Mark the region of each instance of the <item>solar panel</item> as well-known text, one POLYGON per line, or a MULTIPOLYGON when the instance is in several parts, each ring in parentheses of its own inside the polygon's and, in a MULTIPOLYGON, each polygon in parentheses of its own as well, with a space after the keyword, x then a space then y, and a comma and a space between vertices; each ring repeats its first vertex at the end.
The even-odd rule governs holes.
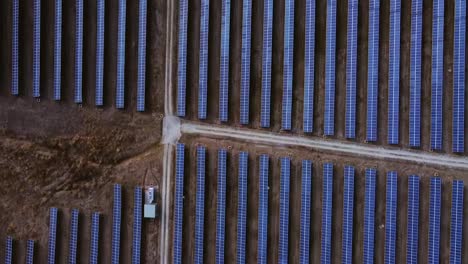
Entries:
POLYGON ((184 188, 184 175, 185 145, 180 143, 176 147, 176 177, 175 181, 174 216, 174 230, 173 263, 178 264, 182 264, 182 259, 183 219, 183 210, 184 188))
POLYGON ((92 264, 96 264, 98 263, 99 249, 99 231, 100 219, 100 215, 97 211, 92 214, 91 221, 91 227, 90 248, 90 258, 89 263, 92 264))
POLYGON ((202 146, 197 146, 197 182, 196 199, 196 203, 195 236, 195 252, 194 263, 199 264, 203 264, 203 254, 204 232, 204 218, 205 196, 205 170, 206 149, 202 146))
POLYGON ((220 149, 218 152, 218 164, 217 203, 217 211, 216 236, 216 263, 224 263, 225 237, 225 231, 226 197, 226 167, 227 153, 225 149, 220 149))
POLYGON ((268 255, 267 241, 268 237, 268 195, 269 187, 268 183, 269 171, 269 156, 264 154, 260 156, 260 164, 259 191, 259 198, 258 221, 258 253, 257 259, 259 264, 266 264, 268 255))
POLYGON ((454 38, 453 71, 453 101, 452 148, 453 153, 459 153, 464 152, 464 141, 465 127, 464 123, 465 107, 465 54, 466 42, 465 44, 466 36, 466 0, 455 0, 454 38))
POLYGON ((289 230, 289 204, 290 182, 290 158, 285 157, 280 159, 281 164, 280 187, 280 205, 279 234, 279 238, 278 261, 281 263, 288 263, 288 250, 289 242, 288 238, 289 230))
POLYGON ((33 12, 34 16, 33 23, 33 81, 32 79, 33 85, 33 97, 40 97, 40 44, 41 38, 40 40, 41 31, 40 27, 41 27, 40 23, 41 19, 41 0, 34 0, 33 12))
POLYGON ((302 160, 302 179, 301 202, 300 243, 300 264, 308 264, 310 257, 310 214, 311 206, 312 178, 312 162, 309 160, 302 160))
POLYGON ((324 134, 327 136, 333 136, 334 134, 335 91, 335 74, 336 52, 336 0, 327 0, 327 18, 326 41, 326 55, 325 78, 325 91, 324 134))
POLYGON ((26 264, 33 264, 34 262, 34 240, 27 240, 26 249, 26 264))
POLYGON ((117 51, 117 75, 116 80, 117 78, 116 85, 116 108, 120 109, 124 108, 124 103, 125 97, 124 99, 125 89, 125 47, 126 25, 126 0, 119 0, 118 17, 118 28, 117 51))
POLYGON ((393 171, 387 172, 386 194, 386 198, 385 235, 385 245, 384 262, 387 264, 391 264, 395 263, 395 251, 397 223, 397 172, 393 171))
POLYGON ((61 100, 61 66, 62 60, 61 62, 62 44, 62 0, 55 0, 55 13, 54 36, 54 96, 54 100, 61 100))
POLYGON ((263 43, 262 66, 262 81, 261 104, 261 127, 270 128, 271 97, 271 75, 272 53, 272 41, 273 19, 273 0, 264 0, 264 6, 263 29, 263 43))
POLYGON ((247 190, 248 182, 248 152, 239 152, 239 160, 238 183, 238 211, 237 234, 237 263, 242 264, 246 264, 246 240, 247 218, 247 211, 248 189, 247 190))
POLYGON ((418 263, 418 244, 419 228, 418 230, 419 222, 419 176, 411 175, 408 179, 408 210, 407 235, 407 250, 406 263, 418 263))
POLYGON ((19 95, 19 38, 19 0, 13 0, 12 3, 12 68, 11 91, 11 95, 19 95))
POLYGON ((222 10, 221 33, 221 43, 220 66, 219 96, 219 117, 220 121, 224 122, 228 122, 228 101, 229 91, 228 93, 229 85, 229 64, 230 30, 230 12, 231 0, 222 0, 222 10))
POLYGON ((442 150, 442 126, 443 112, 442 106, 443 98, 443 76, 444 72, 443 67, 444 32, 444 0, 433 0, 432 44, 432 67, 431 77, 432 75, 431 84, 431 149, 436 150, 442 150))
POLYGON ((284 36, 284 45, 283 86, 282 111, 282 130, 291 130, 292 101, 293 85, 294 47, 294 0, 285 0, 285 13, 284 36))
POLYGON ((344 171, 344 182, 343 205, 342 244, 342 263, 352 263, 353 255, 352 257, 353 249, 353 221, 354 199, 354 167, 350 166, 345 166, 344 171))
POLYGON ((315 27, 316 5, 315 0, 306 0, 305 21, 305 53, 304 64, 305 70, 304 83, 304 94, 303 127, 304 132, 311 133, 313 130, 314 118, 313 120, 314 102, 314 75, 315 67, 314 69, 315 57, 315 27))
POLYGON ((356 87, 357 61, 357 44, 358 22, 358 0, 348 0, 348 14, 347 37, 347 53, 346 76, 347 77, 346 84, 346 107, 345 134, 346 138, 354 139, 356 136, 356 87))
POLYGON ((120 236, 121 216, 122 202, 121 185, 115 183, 114 188, 114 192, 113 215, 112 237, 111 264, 118 264, 120 257, 120 236))
POLYGON ((206 119, 207 113, 207 93, 208 71, 208 56, 209 38, 208 40, 209 32, 209 0, 201 0, 201 5, 200 28, 200 39, 199 72, 199 78, 198 111, 198 119, 206 119))
POLYGON ((252 0, 244 0, 243 3, 242 34, 241 62, 241 83, 240 114, 240 123, 244 125, 249 123, 250 85, 250 71, 251 49, 251 30, 252 8, 252 0))
POLYGON ((179 0, 179 25, 178 48, 178 68, 177 105, 177 115, 180 117, 185 117, 186 107, 186 78, 187 56, 187 36, 188 14, 188 0, 179 0))
POLYGON ((5 246, 5 264, 10 264, 12 263, 13 255, 13 238, 10 236, 9 235, 6 239, 5 246))
POLYGON ((71 264, 76 264, 77 262, 77 255, 78 235, 79 216, 79 212, 78 209, 72 209, 71 214, 70 230, 69 245, 69 250, 68 263, 71 264))
POLYGON ((96 49, 96 88, 95 102, 96 106, 103 106, 103 93, 104 93, 103 89, 104 75, 104 50, 105 36, 104 38, 105 30, 105 0, 97 0, 97 16, 96 49))
POLYGON ((441 195, 441 179, 438 177, 432 177, 430 181, 430 193, 429 216, 429 228, 428 251, 428 264, 439 264, 440 243, 440 227, 441 195))
POLYGON ((139 264, 140 260, 142 228, 142 208, 143 200, 142 202, 143 193, 141 187, 135 187, 134 194, 134 200, 133 231, 132 254, 132 264, 139 264))
POLYGON ((373 168, 366 168, 365 173, 365 192, 364 215, 364 226, 363 259, 363 264, 374 264, 374 256, 375 222, 375 204, 376 182, 376 177, 377 171, 373 168))
POLYGON ((139 25, 138 48, 138 64, 137 97, 137 111, 145 111, 145 93, 146 81, 145 83, 146 75, 146 45, 147 23, 147 0, 139 0, 139 25))
POLYGON ((410 142, 409 140, 410 147, 420 147, 421 117, 421 59, 422 37, 422 24, 423 0, 412 0, 411 19, 411 37, 410 72, 410 129, 409 134, 410 142))
POLYGON ((461 180, 454 180, 452 188, 452 204, 451 213, 450 236, 450 264, 458 263, 462 263, 462 258, 463 252, 462 248, 463 224, 463 216, 464 182, 461 180))
POLYGON ((48 243, 48 264, 54 264, 56 259, 56 243, 57 231, 57 227, 58 209, 56 208, 50 208, 49 232, 48 243))
POLYGON ((82 83, 83 69, 82 71, 83 63, 83 0, 76 0, 76 20, 75 43, 75 86, 74 101, 79 104, 83 102, 82 83))
POLYGON ((401 0, 390 0, 390 38, 389 56, 388 101, 388 133, 387 140, 388 144, 399 144, 399 92, 400 70, 400 32, 401 0))
POLYGON ((321 263, 331 263, 331 257, 332 235, 332 215, 333 193, 333 163, 325 163, 323 166, 323 175, 322 198, 322 214, 321 249, 321 263))
POLYGON ((369 0, 369 16, 368 49, 368 65, 367 88, 367 119, 366 140, 369 142, 373 142, 377 141, 378 103, 378 92, 379 70, 379 31, 380 21, 379 17, 380 7, 380 0, 369 0))

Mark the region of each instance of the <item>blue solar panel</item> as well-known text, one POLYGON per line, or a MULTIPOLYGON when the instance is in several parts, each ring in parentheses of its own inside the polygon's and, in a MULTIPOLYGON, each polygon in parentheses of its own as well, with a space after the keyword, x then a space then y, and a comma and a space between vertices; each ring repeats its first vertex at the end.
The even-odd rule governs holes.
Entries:
POLYGON ((105 36, 104 38, 105 30, 105 0, 97 0, 97 16, 96 49, 96 89, 95 102, 96 106, 102 106, 104 102, 103 101, 103 96, 104 90, 103 92, 104 72, 104 48, 105 36))
POLYGON ((454 180, 452 188, 452 204, 451 213, 450 236, 450 263, 453 264, 458 263, 462 263, 462 258, 463 252, 462 248, 463 224, 463 212, 464 186, 464 182, 460 180, 454 180))
POLYGON ((247 218, 247 207, 248 191, 247 187, 248 183, 248 152, 240 152, 239 157, 238 187, 238 211, 237 234, 237 263, 242 264, 246 263, 246 240, 247 218))
POLYGON ((117 60, 116 95, 116 108, 120 109, 124 108, 125 81, 125 47, 126 25, 126 0, 119 0, 118 17, 118 28, 117 51, 117 60))
POLYGON ((259 198, 258 221, 258 253, 257 259, 259 264, 266 264, 268 256, 267 240, 268 236, 268 195, 269 187, 268 183, 269 171, 269 157, 264 154, 260 156, 260 164, 259 191, 259 198))
POLYGON ((280 208, 279 231, 279 240, 278 259, 279 263, 288 263, 288 250, 289 242, 288 238, 289 230, 289 204, 290 182, 290 158, 285 157, 280 159, 281 161, 280 189, 280 208))
POLYGON ((308 264, 310 259, 310 217, 311 203, 312 181, 312 162, 309 160, 302 160, 302 181, 301 200, 300 241, 300 264, 308 264))
POLYGON ((346 84, 346 107, 345 134, 346 138, 354 139, 356 135, 356 86, 357 64, 357 55, 358 21, 358 0, 348 0, 348 14, 347 37, 347 56, 346 75, 347 79, 346 84))
POLYGON ((225 236, 225 225, 226 203, 226 167, 227 153, 225 149, 220 149, 218 152, 218 171, 217 207, 217 211, 216 236, 216 263, 224 263, 225 236))
POLYGON ((306 0, 305 21, 305 56, 304 60, 305 65, 304 88, 304 94, 303 127, 304 132, 309 133, 313 132, 313 126, 314 118, 313 120, 314 102, 314 73, 315 69, 314 65, 315 61, 315 24, 316 6, 315 0, 306 0))
POLYGON ((140 260, 142 228, 142 207, 143 203, 142 199, 143 195, 142 188, 140 187, 135 187, 134 194, 134 212, 133 219, 134 217, 133 226, 133 231, 132 254, 132 264, 139 264, 140 260))
POLYGON ((272 41, 273 19, 273 0, 265 0, 264 3, 263 31, 263 44, 262 67, 262 81, 261 104, 261 127, 270 127, 271 98, 271 75, 272 53, 272 41))
POLYGON ((321 263, 327 264, 331 263, 332 229, 332 215, 333 193, 333 163, 325 163, 323 166, 323 176, 322 199, 322 220, 321 243, 321 263))
POLYGON ((90 258, 89 263, 92 264, 96 264, 98 263, 99 249, 99 231, 100 219, 100 215, 97 211, 92 214, 91 224, 91 228, 90 247, 90 258))
POLYGON ((334 136, 334 124, 335 102, 335 79, 336 47, 336 0, 327 0, 327 18, 326 41, 326 55, 325 78, 325 96, 324 129, 324 134, 328 136, 334 136))
POLYGON ((10 236, 9 235, 6 239, 5 246, 5 264, 12 264, 13 258, 13 238, 10 236))
POLYGON ((178 264, 182 263, 182 243, 183 221, 183 210, 184 188, 184 175, 185 145, 178 143, 176 149, 176 177, 175 181, 174 216, 174 230, 173 263, 178 264))
POLYGON ((40 39, 41 33, 41 0, 34 0, 33 15, 34 13, 33 26, 33 81, 32 79, 33 85, 33 97, 40 97, 40 50, 41 44, 40 46, 41 37, 40 39))
POLYGON ((195 231, 195 243, 194 264, 202 264, 203 262, 204 227, 204 221, 205 213, 204 215, 205 201, 205 170, 206 149, 202 146, 197 146, 197 179, 196 202, 196 208, 195 231))
POLYGON ((344 182, 343 205, 342 244, 342 263, 352 263, 353 255, 353 221, 354 199, 354 167, 350 166, 345 166, 344 171, 344 182))
POLYGON ((50 211, 49 229, 48 246, 48 264, 54 264, 56 259, 56 245, 57 231, 58 209, 56 208, 51 208, 50 211))
POLYGON ((209 32, 209 0, 201 0, 201 5, 200 28, 200 50, 199 55, 199 80, 198 103, 198 119, 206 119, 207 113, 207 93, 208 71, 208 56, 209 38, 208 40, 209 32))
POLYGON ((465 71, 466 27, 466 0, 455 0, 455 17, 454 21, 455 26, 454 33, 453 76, 453 96, 452 147, 452 151, 456 153, 464 152, 464 148, 465 124, 464 120, 465 112, 465 71))
POLYGON ((408 216, 407 229, 407 248, 406 263, 413 263, 418 264, 418 253, 419 219, 419 177, 414 175, 408 177, 408 216))
POLYGON ((79 215, 79 213, 78 209, 72 209, 71 214, 70 230, 69 243, 69 250, 68 263, 71 264, 76 264, 77 262, 77 255, 78 235, 79 215))
POLYGON ((377 141, 378 101, 378 91, 379 69, 379 29, 380 23, 379 19, 380 5, 380 0, 369 0, 369 22, 368 45, 368 61, 367 92, 367 119, 366 140, 370 142, 377 141))
POLYGON ((34 244, 35 244, 34 240, 27 240, 26 249, 26 264, 33 264, 34 262, 34 244))
POLYGON ((389 61, 388 94, 388 133, 387 140, 388 144, 399 144, 399 93, 400 71, 400 33, 401 29, 400 24, 401 14, 401 0, 390 0, 390 33, 389 61))
POLYGON ((19 36, 19 0, 13 0, 12 3, 12 64, 11 95, 18 95, 19 93, 19 36))
POLYGON ((282 114, 282 130, 290 130, 291 128, 292 102, 293 86, 294 46, 294 0, 285 0, 285 14, 284 37, 284 49, 283 82, 282 114))
POLYGON ((397 174, 395 171, 387 172, 386 194, 386 198, 385 235, 385 245, 384 262, 387 264, 395 264, 395 254, 397 222, 397 174))
POLYGON ((441 179, 438 177, 432 177, 430 181, 430 193, 429 216, 429 230, 428 253, 428 264, 439 264, 440 245, 440 227, 441 195, 441 179))
POLYGON ((376 177, 377 171, 373 168, 366 168, 365 174, 365 193, 364 224, 363 261, 364 264, 374 264, 374 255, 375 215, 375 204, 376 182, 376 177))
POLYGON ((219 96, 219 117, 220 121, 224 122, 228 122, 228 101, 229 91, 228 93, 229 85, 229 64, 230 30, 230 12, 231 0, 222 0, 222 10, 221 33, 221 43, 220 66, 219 96))
POLYGON ((120 231, 121 221, 122 199, 122 194, 121 185, 115 183, 114 188, 114 192, 113 215, 112 238, 111 264, 118 264, 120 257, 120 231))
POLYGON ((179 0, 179 25, 178 48, 178 73, 177 110, 177 115, 180 117, 185 117, 186 109, 186 78, 187 56, 187 37, 188 15, 188 0, 179 0))
POLYGON ((138 48, 138 65, 137 88, 137 111, 145 111, 145 95, 146 81, 145 83, 146 75, 146 46, 147 24, 147 0, 139 0, 139 25, 138 48))
POLYGON ((75 85, 74 102, 80 104, 83 102, 82 82, 83 72, 82 68, 83 66, 83 0, 76 0, 76 16, 75 47, 75 85))
POLYGON ((62 0, 55 0, 55 14, 54 37, 54 96, 54 100, 61 100, 61 66, 62 60, 61 62, 62 44, 62 0))
POLYGON ((244 0, 243 3, 242 37, 241 60, 241 85, 240 114, 240 123, 244 125, 249 123, 250 85, 250 71, 251 49, 251 30, 252 8, 252 0, 244 0))
POLYGON ((421 59, 422 37, 422 24, 423 0, 412 0, 411 21, 411 38, 410 71, 410 116, 409 141, 410 147, 420 147, 421 117, 421 59))
POLYGON ((442 122, 443 114, 442 110, 443 96, 443 60, 444 38, 444 0, 433 0, 432 46, 432 50, 431 95, 431 149, 436 150, 442 150, 442 122))

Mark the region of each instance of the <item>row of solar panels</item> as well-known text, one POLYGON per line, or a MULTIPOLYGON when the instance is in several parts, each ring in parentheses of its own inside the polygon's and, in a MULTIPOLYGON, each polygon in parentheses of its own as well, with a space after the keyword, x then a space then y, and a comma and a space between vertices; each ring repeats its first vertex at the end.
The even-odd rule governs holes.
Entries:
MULTIPOLYGON (((104 106, 104 58, 105 14, 105 0, 97 0, 96 43, 96 55, 95 106, 104 106)), ((117 54, 117 73, 115 107, 122 110, 125 106, 125 54, 126 22, 126 0, 119 0, 117 54)), ((139 0, 139 21, 138 46, 137 111, 145 111, 145 95, 146 55, 147 0, 139 0)), ((83 27, 85 18, 83 12, 83 0, 76 0, 75 16, 76 14, 75 25, 76 29, 75 36, 74 87, 74 103, 83 104, 83 27)), ((53 99, 57 101, 62 100, 62 88, 68 85, 62 85, 62 24, 62 0, 55 0, 54 44, 53 99)), ((41 0, 34 0, 33 39, 33 61, 32 94, 36 99, 41 97, 40 77, 41 73, 41 0)), ((19 80, 20 57, 19 42, 21 33, 19 28, 20 22, 20 0, 12 0, 12 28, 11 95, 20 95, 19 80)))
MULTIPOLYGON (((258 263, 266 263, 268 255, 268 239, 269 159, 269 155, 259 155, 258 222, 258 236, 257 255, 258 263)), ((321 249, 321 263, 331 263, 333 210, 333 184, 334 172, 333 163, 323 163, 321 249)), ((206 148, 198 145, 196 175, 197 179, 195 219, 195 234, 194 263, 204 263, 204 241, 206 148)), ((342 263, 352 263, 353 247, 353 217, 355 197, 354 184, 355 170, 353 166, 344 166, 342 237, 342 263)), ((391 171, 386 175, 385 250, 385 263, 395 263, 397 234, 398 180, 397 172, 391 171)), ((311 160, 302 160, 300 234, 300 263, 309 263, 311 236, 310 220, 311 216, 312 164, 311 160)), ((376 184, 377 170, 369 167, 365 172, 364 227, 363 253, 364 263, 374 263, 374 253, 376 192, 377 188, 376 184)), ((184 205, 185 149, 184 144, 178 144, 176 152, 176 181, 174 219, 174 242, 173 263, 182 263, 183 246, 183 209, 184 205)), ((419 234, 420 177, 412 174, 408 179, 407 244, 406 253, 407 263, 418 263, 419 234)), ((277 255, 280 263, 287 263, 289 258, 288 252, 289 220, 289 206, 291 161, 289 157, 280 158, 281 169, 280 180, 279 244, 277 255)), ((247 198, 248 152, 239 152, 238 173, 237 264, 246 262, 247 198)), ((428 235, 428 255, 423 257, 427 263, 439 263, 441 218, 441 178, 433 176, 430 180, 429 224, 428 235)), ((452 201, 450 230, 442 230, 450 233, 450 263, 462 263, 463 203, 464 182, 460 180, 454 180, 452 184, 452 201)), ((218 154, 216 233, 216 263, 223 263, 225 244, 226 176, 227 150, 219 149, 218 154)), ((311 241, 318 241, 315 237, 311 241)))
MULTIPOLYGON (((455 0, 455 18, 453 59, 454 65, 453 72, 454 82, 453 87, 452 152, 464 152, 465 72, 466 0, 455 0)), ((444 0, 434 0, 433 9, 431 111, 431 149, 441 150, 443 136, 442 127, 444 110, 442 105, 443 89, 444 0)), ((411 7, 411 17, 410 104, 409 123, 410 147, 421 147, 421 59, 423 0, 414 0, 411 7)), ((401 0, 390 0, 390 16, 388 98, 388 144, 399 144, 400 39, 401 0)), ((367 112, 366 139, 370 142, 377 141, 378 134, 379 44, 380 39, 379 32, 380 0, 370 0, 369 10, 367 101, 367 112)), ((348 5, 346 85, 346 102, 345 137, 351 139, 356 138, 356 88, 358 16, 358 0, 349 0, 348 5)), ((305 9, 301 15, 305 15, 304 93, 303 104, 303 131, 310 134, 314 129, 314 77, 316 0, 307 0, 305 9)), ((327 0, 325 84, 324 135, 333 136, 335 132, 335 106, 336 18, 337 0, 327 0)), ((286 0, 284 18, 284 48, 282 114, 282 130, 291 130, 293 84, 294 30, 294 0, 286 0)), ((264 0, 261 102, 261 127, 270 128, 273 12, 273 0, 264 0)), ((243 0, 240 102, 240 124, 249 125, 249 119, 251 44, 251 34, 252 0, 243 0)), ((228 99, 230 14, 231 0, 222 0, 222 7, 220 69, 219 84, 219 121, 228 122, 228 99)), ((207 92, 208 69, 209 0, 201 0, 200 32, 200 50, 198 96, 198 119, 206 119, 207 113, 208 91, 207 92)), ((188 15, 188 0, 179 0, 179 35, 177 113, 181 118, 186 116, 187 37, 188 15)))

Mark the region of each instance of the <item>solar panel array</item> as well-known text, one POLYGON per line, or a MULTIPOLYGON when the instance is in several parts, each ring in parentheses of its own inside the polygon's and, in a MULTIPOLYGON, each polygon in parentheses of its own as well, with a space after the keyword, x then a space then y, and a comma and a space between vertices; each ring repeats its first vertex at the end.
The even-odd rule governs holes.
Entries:
POLYGON ((113 213, 112 238, 111 261, 112 264, 118 264, 120 257, 120 231, 121 221, 122 199, 122 194, 121 185, 115 183, 113 193, 114 191, 113 213))
POLYGON ((434 264, 439 263, 440 241, 440 222, 441 214, 440 216, 441 208, 441 179, 438 177, 432 177, 430 181, 430 193, 429 216, 429 225, 428 248, 428 264, 434 264))
POLYGON ((423 0, 413 0, 411 3, 411 41, 410 64, 410 112, 409 143, 410 147, 420 147, 421 143, 421 91, 421 73, 422 63, 421 59, 422 37, 422 24, 423 0))
POLYGON ((138 46, 138 64, 137 87, 137 111, 145 111, 145 104, 146 72, 146 46, 147 24, 147 0, 139 0, 139 23, 138 46))
POLYGON ((292 103, 293 87, 294 48, 294 8, 295 0, 285 0, 285 13, 284 36, 284 40, 283 83, 282 113, 282 130, 291 130, 292 103))
POLYGON ((220 66, 219 95, 219 117, 220 121, 224 122, 228 122, 228 107, 229 85, 229 63, 230 32, 230 16, 231 0, 222 0, 222 10, 221 33, 221 43, 220 66))
POLYGON ((220 149, 218 152, 218 172, 217 195, 217 213, 216 217, 217 221, 216 226, 216 263, 224 263, 225 237, 225 226, 226 204, 226 174, 227 152, 225 149, 220 149))
POLYGON ((96 264, 98 263, 99 251, 99 231, 100 219, 100 215, 97 211, 92 214, 91 221, 91 229, 90 246, 89 263, 92 264, 96 264))
POLYGON ((280 205, 279 234, 279 240, 278 259, 279 263, 288 263, 289 232, 289 205, 290 183, 290 168, 291 164, 290 158, 286 157, 280 159, 281 164, 280 187, 280 194, 279 201, 280 205))
POLYGON ((388 100, 388 131, 387 140, 388 144, 399 144, 399 98, 400 66, 400 33, 401 29, 400 25, 401 13, 401 4, 400 0, 390 0, 390 34, 389 55, 388 100))
POLYGON ((118 25, 117 48, 117 61, 116 94, 116 108, 120 109, 124 108, 125 94, 125 48, 126 26, 126 0, 119 0, 118 4, 118 25))
POLYGON ((463 219, 464 215, 463 212, 464 186, 464 182, 460 180, 454 180, 452 187, 452 202, 451 213, 450 220, 451 218, 450 229, 450 264, 458 263, 462 263, 462 255, 463 251, 462 247, 463 237, 463 219))
POLYGON ((354 200, 354 167, 350 166, 345 166, 344 171, 344 181, 343 204, 343 213, 342 236, 342 263, 352 263, 353 257, 353 222, 354 200))
POLYGON ((358 19, 358 0, 348 0, 348 14, 347 37, 347 43, 346 86, 346 109, 345 132, 345 137, 353 139, 356 137, 356 91, 357 59, 358 19))
POLYGON ((34 244, 35 244, 34 240, 27 240, 26 249, 26 264, 33 264, 34 262, 34 244))
POLYGON ((243 14, 242 23, 242 36, 241 59, 241 67, 240 108, 240 124, 245 125, 249 123, 250 91, 250 71, 251 49, 251 40, 252 4, 252 0, 244 0, 242 10, 243 14))
POLYGON ((246 263, 246 254, 247 220, 247 212, 248 190, 247 188, 248 184, 248 152, 239 152, 239 160, 238 183, 238 211, 237 234, 237 263, 242 264, 246 263))
POLYGON ((309 133, 313 131, 314 124, 314 120, 313 116, 314 112, 314 85, 315 77, 314 73, 315 69, 314 65, 315 63, 315 28, 316 6, 316 0, 307 0, 305 8, 305 43, 304 70, 305 74, 304 79, 304 93, 303 128, 304 132, 309 133))
POLYGON ((77 255, 78 235, 79 215, 79 210, 77 209, 72 209, 71 214, 70 227, 69 244, 69 248, 68 263, 71 264, 76 264, 77 262, 77 255))
POLYGON ((206 119, 207 113, 207 93, 208 71, 208 48, 209 42, 208 38, 209 34, 209 0, 201 0, 201 5, 200 28, 200 41, 199 64, 199 72, 198 111, 198 119, 206 119))
POLYGON ((173 259, 173 263, 178 264, 182 263, 182 240, 183 218, 183 210, 184 188, 184 175, 185 145, 178 143, 176 149, 176 176, 175 183, 174 206, 174 234, 173 259))
POLYGON ((419 176, 413 175, 408 177, 408 205, 407 220, 408 218, 407 227, 407 248, 406 263, 413 263, 418 264, 418 252, 419 220, 419 176))
POLYGON ((41 37, 40 39, 41 33, 41 0, 34 0, 33 13, 34 16, 33 21, 33 78, 32 80, 33 84, 32 93, 33 97, 40 97, 40 54, 41 44, 40 46, 41 37))
MULTIPOLYGON (((54 36, 54 100, 61 100, 61 78, 62 48, 62 0, 55 0, 55 13, 54 36)), ((78 6, 78 1, 77 4, 78 6)))
POLYGON ((187 57, 187 37, 188 15, 188 0, 179 0, 179 15, 178 56, 178 69, 177 76, 178 80, 177 89, 177 115, 180 117, 185 117, 186 111, 186 79, 187 57))
POLYGON ((375 208, 376 200, 375 202, 376 186, 376 177, 377 173, 376 169, 372 168, 366 168, 365 173, 365 191, 364 214, 364 228, 363 257, 363 264, 374 264, 374 250, 375 228, 375 208))
POLYGON ((9 235, 6 239, 5 246, 5 264, 12 264, 13 258, 13 238, 10 236, 9 235))
POLYGON ((384 260, 386 264, 391 264, 395 263, 396 232, 397 228, 397 172, 393 171, 387 173, 386 192, 386 203, 385 226, 385 245, 384 260))
POLYGON ((132 264, 139 264, 140 262, 141 245, 142 233, 142 215, 143 207, 142 209, 143 203, 143 192, 141 187, 135 187, 134 194, 134 203, 133 226, 133 231, 132 254, 132 264))
POLYGON ((268 252, 267 244, 268 234, 268 203, 269 181, 269 157, 263 153, 260 157, 259 195, 258 218, 258 242, 257 259, 259 264, 267 264, 268 252))
POLYGON ((58 210, 57 208, 50 208, 49 230, 48 245, 48 264, 54 264, 56 259, 56 246, 57 230, 58 210))
POLYGON ((366 140, 369 142, 373 142, 377 141, 377 137, 378 129, 377 131, 378 113, 378 93, 379 85, 378 87, 379 77, 379 46, 380 6, 380 0, 369 0, 369 21, 368 44, 368 62, 367 69, 368 67, 367 86, 367 119, 366 140))
POLYGON ((311 217, 310 213, 311 207, 312 183, 312 162, 309 160, 302 160, 302 175, 301 200, 300 235, 300 251, 299 249, 300 257, 300 263, 303 264, 309 263, 310 257, 310 225, 311 217))
POLYGON ((19 17, 20 19, 19 12, 19 0, 12 0, 12 32, 11 30, 12 38, 12 65, 11 94, 14 95, 19 95, 19 87, 18 89, 19 83, 19 17))
POLYGON ((204 222, 205 214, 204 210, 205 206, 205 175, 206 167, 205 169, 206 149, 202 146, 197 146, 197 187, 196 192, 195 231, 195 241, 194 264, 203 264, 203 258, 204 230, 204 222))
POLYGON ((335 81, 336 45, 336 0, 327 0, 327 9, 326 44, 326 54, 325 77, 325 99, 324 122, 324 135, 329 136, 334 136, 334 125, 335 121, 334 117, 335 109, 335 81))
POLYGON ((75 103, 81 104, 83 101, 82 83, 83 75, 83 16, 83 0, 76 0, 76 12, 75 47, 75 88, 74 99, 75 103))
POLYGON ((436 150, 442 150, 442 131, 443 111, 442 107, 443 99, 443 68, 444 30, 444 0, 433 0, 432 44, 431 89, 431 149, 436 150))
POLYGON ((325 163, 323 166, 323 176, 322 199, 322 214, 321 249, 321 263, 331 263, 332 229, 332 215, 333 193, 333 163, 325 163))
POLYGON ((454 36, 453 65, 453 101, 452 109, 453 113, 452 124, 452 151, 455 153, 459 153, 464 152, 464 146, 465 124, 464 120, 465 114, 465 72, 466 62, 465 58, 466 40, 466 0, 455 0, 454 36))
POLYGON ((270 127, 271 98, 271 78, 272 56, 272 48, 273 14, 273 0, 264 0, 263 32, 262 69, 262 78, 261 101, 261 118, 260 123, 261 127, 267 128, 270 127))
POLYGON ((105 0, 97 0, 97 18, 96 41, 96 88, 95 102, 96 106, 103 106, 104 103, 103 98, 104 68, 104 46, 105 40, 104 36, 105 30, 105 0))

